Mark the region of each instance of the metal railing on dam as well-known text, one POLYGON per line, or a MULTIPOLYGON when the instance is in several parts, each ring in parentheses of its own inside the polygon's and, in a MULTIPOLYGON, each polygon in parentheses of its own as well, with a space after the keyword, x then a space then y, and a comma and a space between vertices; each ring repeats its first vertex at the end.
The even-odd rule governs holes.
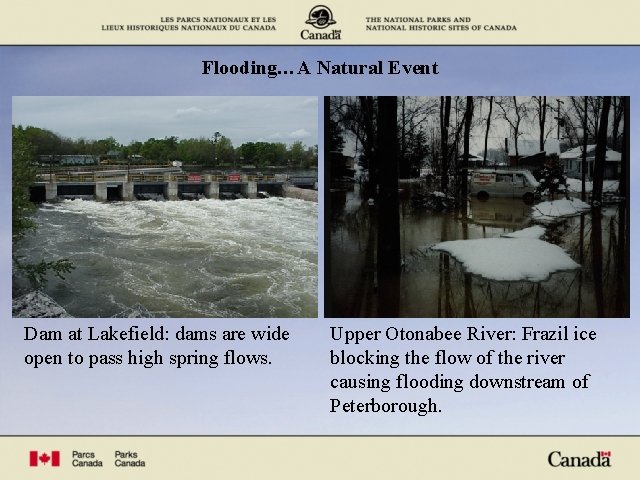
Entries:
POLYGON ((81 183, 114 182, 154 183, 169 182, 205 183, 213 181, 221 183, 225 182, 232 183, 259 182, 265 182, 285 183, 286 179, 279 179, 274 175, 213 175, 191 174, 168 174, 146 173, 116 173, 107 171, 105 172, 74 172, 47 174, 39 174, 39 183, 49 182, 62 183, 81 183))

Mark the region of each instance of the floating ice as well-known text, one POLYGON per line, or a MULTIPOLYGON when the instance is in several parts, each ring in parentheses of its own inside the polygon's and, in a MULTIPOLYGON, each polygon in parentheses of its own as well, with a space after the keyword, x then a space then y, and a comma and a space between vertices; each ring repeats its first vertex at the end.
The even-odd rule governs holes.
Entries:
POLYGON ((545 280, 554 272, 579 268, 578 264, 560 247, 538 239, 528 238, 490 238, 486 239, 460 240, 443 242, 431 247, 435 250, 443 251, 448 253, 461 263, 468 272, 493 280, 508 281, 531 281, 536 282, 545 280))
MULTIPOLYGON (((568 192, 582 192, 582 183, 581 179, 567 178, 566 180, 568 187, 568 192)), ((619 185, 619 180, 603 180, 603 192, 610 192, 614 193, 618 191, 619 185)), ((585 181, 585 193, 591 193, 593 189, 593 181, 585 181)))
POLYGON ((574 216, 590 209, 590 206, 586 203, 578 199, 572 198, 545 202, 535 205, 532 209, 531 215, 534 220, 543 223, 549 223, 561 218, 574 216))
POLYGON ((522 230, 515 231, 507 234, 502 235, 502 237, 511 238, 527 238, 538 239, 542 237, 545 233, 545 228, 536 224, 535 226, 529 227, 522 230))

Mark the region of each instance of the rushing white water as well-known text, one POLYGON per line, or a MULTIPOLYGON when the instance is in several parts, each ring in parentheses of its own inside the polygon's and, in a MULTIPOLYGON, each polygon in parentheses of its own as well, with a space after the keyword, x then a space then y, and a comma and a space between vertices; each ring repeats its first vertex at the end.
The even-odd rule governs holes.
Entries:
POLYGON ((76 268, 62 281, 51 277, 44 290, 75 317, 109 317, 139 303, 157 317, 317 317, 317 203, 272 197, 267 200, 134 202, 103 203, 76 200, 41 206, 36 216, 38 231, 33 237, 23 242, 18 252, 29 260, 69 258, 76 268))

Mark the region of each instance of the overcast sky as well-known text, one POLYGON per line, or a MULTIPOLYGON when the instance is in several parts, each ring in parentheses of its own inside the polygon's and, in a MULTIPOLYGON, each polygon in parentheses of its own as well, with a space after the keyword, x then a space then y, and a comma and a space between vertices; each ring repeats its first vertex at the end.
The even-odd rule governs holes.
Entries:
MULTIPOLYGON (((527 113, 523 114, 523 119, 520 126, 519 151, 522 155, 530 155, 539 151, 539 128, 537 112, 531 96, 517 96, 519 105, 527 103, 527 113)), ((482 97, 475 96, 473 122, 471 127, 470 150, 472 154, 482 155, 484 151, 484 140, 486 129, 486 119, 489 109, 487 97, 482 97)), ((570 109, 570 98, 565 96, 547 96, 547 113, 545 125, 545 141, 552 140, 548 146, 551 152, 557 145, 557 100, 561 101, 560 108, 562 116, 567 116, 570 109)), ((494 97, 490 130, 487 142, 487 149, 503 149, 505 145, 505 138, 512 139, 512 132, 510 126, 501 116, 501 112, 496 102, 499 97, 494 97)), ((429 117, 429 122, 439 132, 439 107, 440 97, 407 97, 424 103, 435 102, 435 107, 429 117)), ((457 97, 460 101, 460 110, 456 113, 455 102, 451 106, 450 135, 454 132, 457 124, 462 122, 465 107, 466 97, 457 97)), ((343 153, 350 156, 356 156, 356 147, 355 136, 348 130, 345 134, 345 142, 343 153)), ((512 110, 506 108, 510 113, 510 117, 514 119, 512 110)))
POLYGON ((36 97, 13 97, 13 125, 29 125, 47 129, 66 137, 91 139, 95 140, 112 136, 119 142, 126 145, 135 140, 144 141, 150 138, 163 138, 169 136, 182 138, 203 137, 212 138, 216 131, 231 139, 235 147, 247 142, 265 141, 289 143, 300 141, 309 146, 317 144, 317 130, 318 106, 317 97, 243 97, 239 96, 229 97, 67 97, 40 96, 36 97))

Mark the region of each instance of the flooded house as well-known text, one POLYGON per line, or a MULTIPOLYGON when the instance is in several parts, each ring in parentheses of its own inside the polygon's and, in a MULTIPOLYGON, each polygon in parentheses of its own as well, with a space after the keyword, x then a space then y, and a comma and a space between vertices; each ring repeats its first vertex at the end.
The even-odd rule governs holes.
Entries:
MULTIPOLYGON (((563 164, 567 176, 573 178, 582 178, 582 165, 583 149, 581 145, 564 152, 560 155, 560 159, 563 164)), ((604 177, 605 180, 612 180, 619 179, 622 155, 615 150, 607 149, 605 162, 604 177)), ((592 180, 595 158, 596 144, 587 145, 587 154, 586 158, 587 166, 586 174, 587 180, 592 180)))

